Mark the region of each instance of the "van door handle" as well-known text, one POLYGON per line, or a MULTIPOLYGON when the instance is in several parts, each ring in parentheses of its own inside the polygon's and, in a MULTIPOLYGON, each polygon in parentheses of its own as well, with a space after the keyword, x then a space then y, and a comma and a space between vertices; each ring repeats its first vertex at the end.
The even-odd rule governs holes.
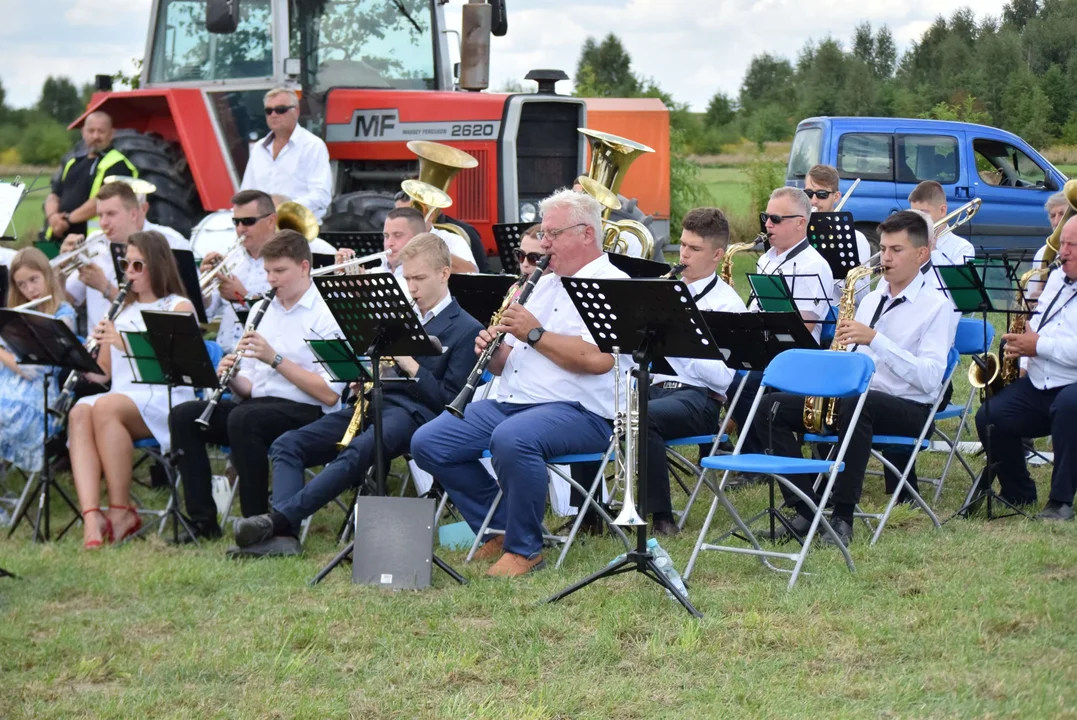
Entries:
POLYGON ((969 198, 969 189, 966 187, 955 187, 955 197, 960 198, 969 198))

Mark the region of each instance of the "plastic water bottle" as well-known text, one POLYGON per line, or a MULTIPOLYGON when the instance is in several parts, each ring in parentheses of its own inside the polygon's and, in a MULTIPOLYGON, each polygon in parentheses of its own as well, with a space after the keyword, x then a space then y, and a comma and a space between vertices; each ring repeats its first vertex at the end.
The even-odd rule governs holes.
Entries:
POLYGON ((613 566, 626 559, 628 553, 622 553, 609 562, 607 566, 613 566))
MULTIPOLYGON (((688 591, 671 558, 665 550, 660 546, 655 538, 650 538, 647 543, 648 548, 654 557, 655 563, 663 574, 680 592, 686 599, 688 596, 688 591)), ((669 597, 674 598, 673 594, 668 589, 666 592, 669 597)))

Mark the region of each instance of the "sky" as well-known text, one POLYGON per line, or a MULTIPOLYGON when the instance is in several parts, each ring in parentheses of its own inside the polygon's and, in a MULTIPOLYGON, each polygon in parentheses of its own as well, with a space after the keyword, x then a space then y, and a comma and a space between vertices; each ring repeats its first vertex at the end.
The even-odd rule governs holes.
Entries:
MULTIPOLYGON (((858 22, 890 26, 901 52, 941 14, 948 17, 956 8, 970 4, 979 16, 1000 14, 1004 0, 507 0, 509 34, 492 40, 491 87, 496 89, 536 68, 560 68, 572 76, 581 46, 588 36, 600 38, 612 31, 620 37, 631 56, 636 73, 651 78, 676 99, 701 112, 717 90, 735 96, 751 57, 766 51, 794 59, 806 41, 831 36, 847 45, 858 22)), ((65 75, 78 85, 92 81, 95 74, 132 70, 132 59, 144 54, 152 0, 0 0, 0 44, 7 62, 0 64, 0 78, 10 107, 34 105, 47 75, 65 75)), ((445 9, 448 26, 459 29, 461 0, 451 0, 445 9)))

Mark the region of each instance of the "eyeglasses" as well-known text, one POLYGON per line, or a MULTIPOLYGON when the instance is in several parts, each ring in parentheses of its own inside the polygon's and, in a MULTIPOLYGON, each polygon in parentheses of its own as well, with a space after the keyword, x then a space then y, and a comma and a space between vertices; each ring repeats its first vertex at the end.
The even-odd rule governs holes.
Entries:
POLYGON ((239 227, 241 225, 247 227, 251 227, 258 222, 272 214, 272 213, 266 214, 254 217, 233 217, 232 222, 235 227, 239 227))
POLYGON ((770 214, 763 212, 765 213, 760 213, 760 222, 764 224, 768 221, 775 225, 781 224, 784 219, 803 218, 803 215, 786 215, 770 214))
POLYGON ((121 271, 126 272, 130 270, 136 273, 140 273, 144 271, 145 265, 142 260, 138 260, 130 261, 124 258, 119 260, 118 263, 121 271))
POLYGON ((816 198, 823 200, 827 199, 830 195, 835 193, 837 191, 821 190, 816 190, 804 189, 803 192, 809 199, 816 198))
POLYGON ((543 253, 529 252, 525 253, 522 249, 518 248, 514 250, 514 255, 518 263, 522 263, 526 260, 529 264, 537 264, 545 256, 543 253))
POLYGON ((275 113, 282 116, 297 106, 291 105, 277 105, 279 106, 266 107, 264 108, 266 116, 270 116, 275 113))
POLYGON ((580 227, 587 227, 588 223, 579 223, 568 227, 549 231, 540 230, 535 233, 535 237, 540 241, 548 238, 552 241, 557 239, 559 236, 568 231, 580 227))

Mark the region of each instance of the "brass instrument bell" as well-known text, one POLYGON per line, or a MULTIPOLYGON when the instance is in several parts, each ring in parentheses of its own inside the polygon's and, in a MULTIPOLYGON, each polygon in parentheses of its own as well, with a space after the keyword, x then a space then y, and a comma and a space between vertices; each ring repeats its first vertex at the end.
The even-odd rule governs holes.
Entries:
POLYGON ((300 233, 309 241, 316 239, 320 230, 319 224, 312 211, 300 203, 292 201, 282 202, 276 209, 277 217, 277 230, 294 230, 300 233))
POLYGON ((129 185, 135 194, 143 196, 153 193, 157 190, 157 186, 146 180, 127 176, 109 175, 102 180, 104 184, 119 182, 129 185))

